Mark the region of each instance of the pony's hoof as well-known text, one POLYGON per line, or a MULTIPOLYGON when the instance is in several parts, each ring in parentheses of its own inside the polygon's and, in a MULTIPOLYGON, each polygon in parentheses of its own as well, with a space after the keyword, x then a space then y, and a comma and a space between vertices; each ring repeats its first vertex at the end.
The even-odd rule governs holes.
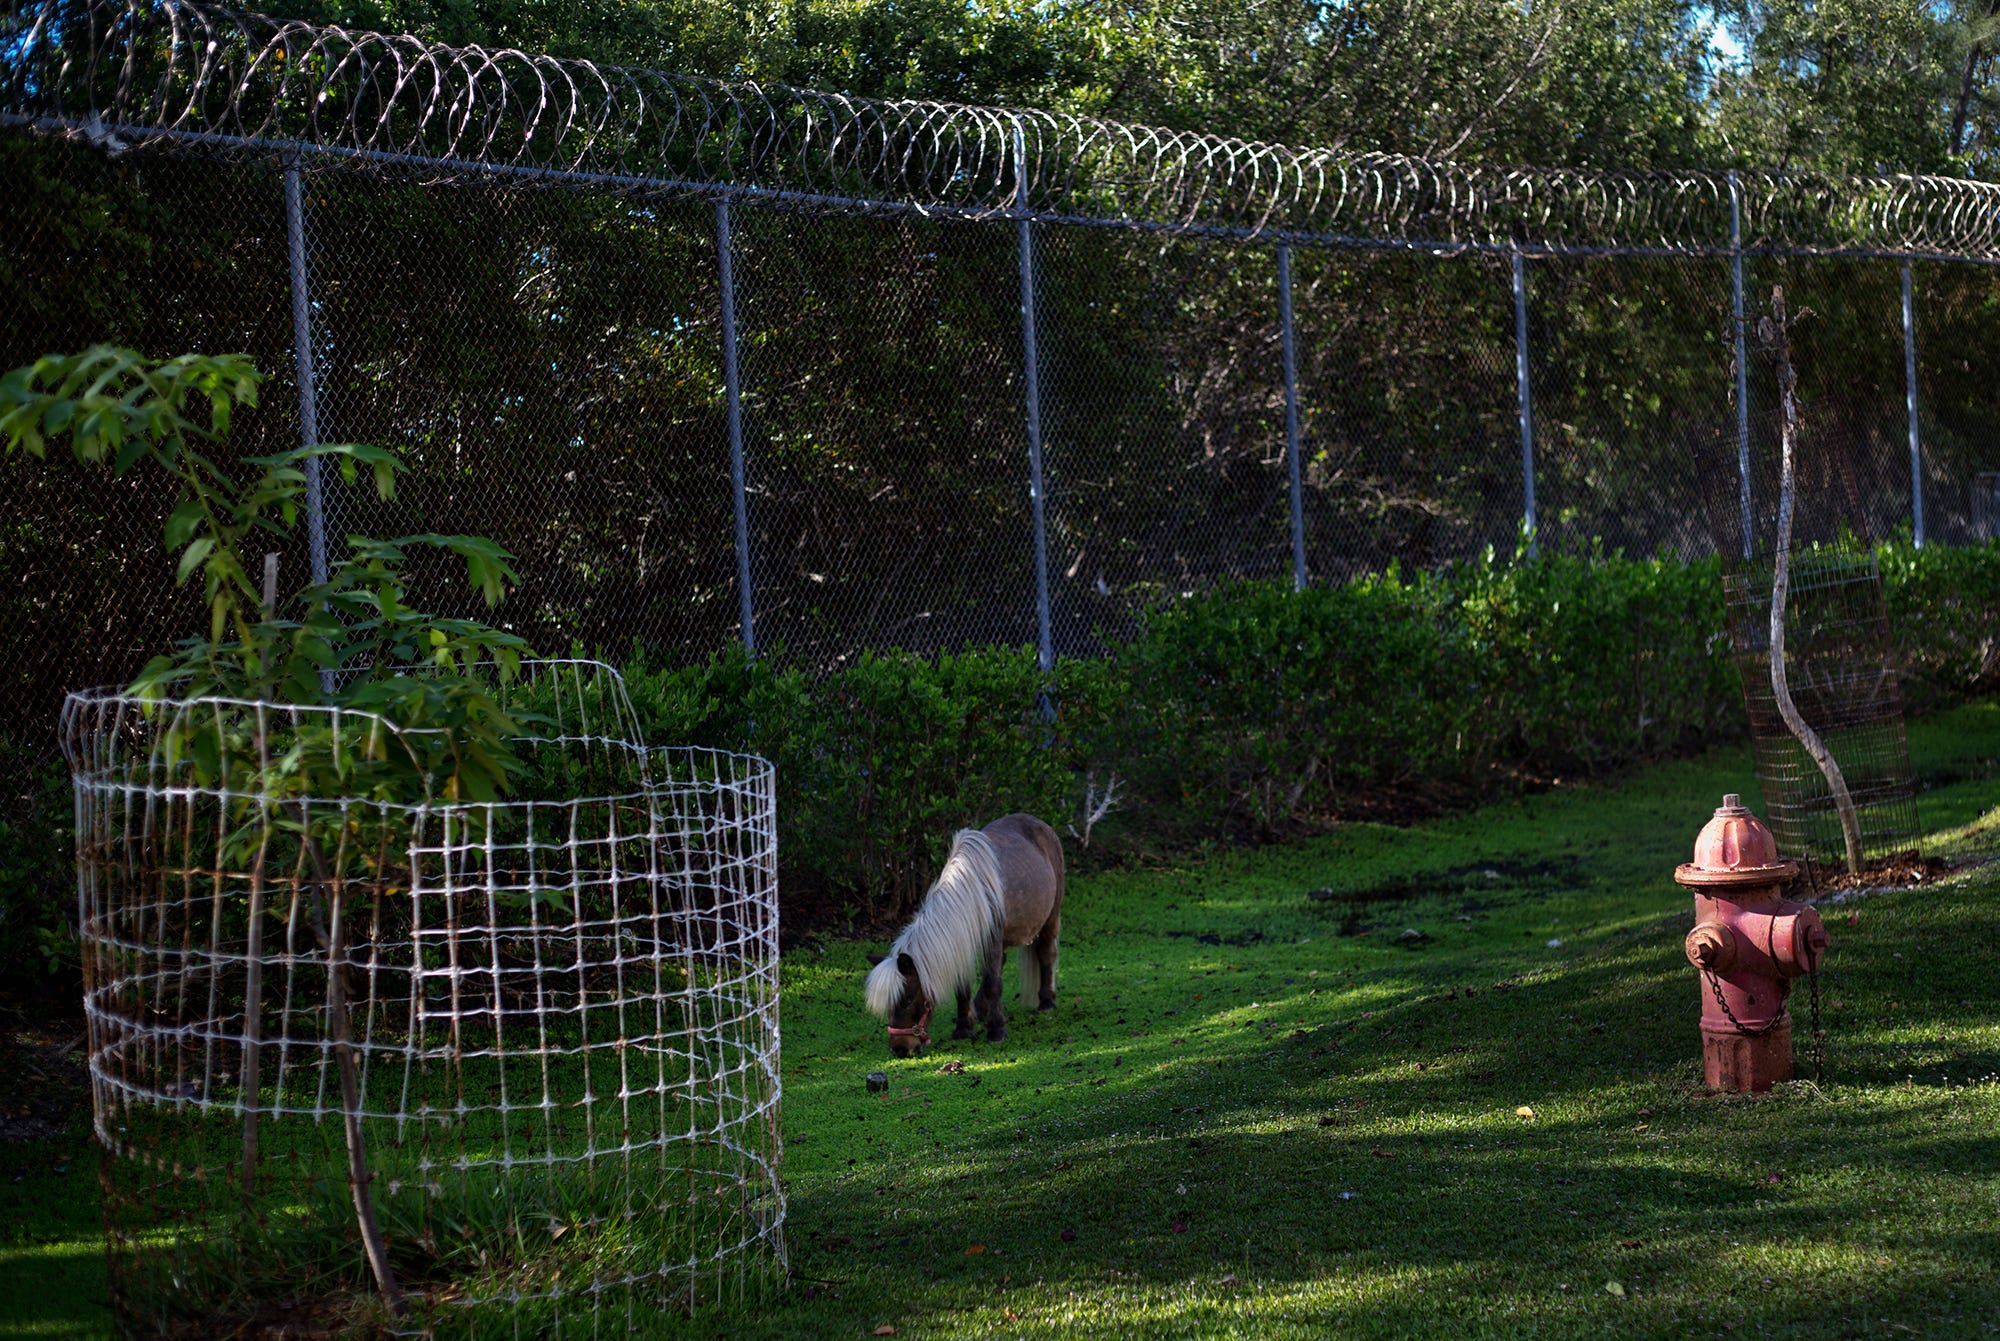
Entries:
POLYGON ((1052 996, 1043 998, 1039 1003, 1037 1009, 1040 1011, 1049 1011, 1055 1009, 1056 1001, 1052 996))
POLYGON ((989 1044, 1003 1042, 1007 1036, 1006 1030, 1002 1028, 989 1028, 985 1039, 989 1044))
POLYGON ((957 1026, 950 1037, 956 1040, 966 1040, 973 1039, 976 1033, 975 1029, 969 1026, 957 1026))

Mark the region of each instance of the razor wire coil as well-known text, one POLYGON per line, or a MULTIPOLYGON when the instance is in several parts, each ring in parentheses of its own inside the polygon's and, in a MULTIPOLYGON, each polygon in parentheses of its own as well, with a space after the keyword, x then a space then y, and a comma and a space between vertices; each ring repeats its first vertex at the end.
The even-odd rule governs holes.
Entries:
POLYGON ((1674 169, 1644 172, 1497 166, 1285 145, 1064 113, 907 99, 885 100, 648 70, 264 18, 182 0, 43 0, 23 6, 0 31, 0 119, 92 138, 111 149, 176 147, 219 153, 306 152, 373 172, 419 172, 427 182, 460 175, 651 192, 738 194, 822 210, 904 211, 963 218, 1015 217, 1304 244, 1420 249, 1653 254, 1909 255, 2000 262, 2000 185, 1932 176, 1674 169))

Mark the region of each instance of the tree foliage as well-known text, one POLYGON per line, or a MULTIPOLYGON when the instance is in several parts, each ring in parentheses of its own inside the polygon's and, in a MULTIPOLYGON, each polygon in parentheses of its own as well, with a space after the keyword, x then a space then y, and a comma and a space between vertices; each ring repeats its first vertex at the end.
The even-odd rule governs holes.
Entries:
POLYGON ((782 82, 865 95, 1040 106, 1303 144, 1491 161, 1629 168, 1704 165, 1807 166, 1837 171, 1995 171, 2000 20, 1992 0, 1573 0, 1531 5, 1512 0, 1276 0, 1250 5, 1194 0, 956 3, 952 0, 421 0, 273 0, 276 15, 742 79, 782 82))
MULTIPOLYGON (((410 550, 430 546, 462 559, 470 585, 492 607, 518 578, 508 553, 489 540, 469 536, 415 535, 389 541, 350 536, 350 556, 295 595, 296 618, 284 617, 253 571, 254 540, 284 537, 298 522, 311 460, 333 461, 351 484, 366 467, 381 498, 392 497, 399 461, 381 447, 320 444, 242 460, 257 473, 243 480, 214 456, 239 408, 254 408, 262 379, 247 356, 189 354, 156 361, 109 345, 71 356, 49 356, 0 376, 0 447, 45 460, 52 444, 66 442, 78 463, 108 466, 117 477, 144 463, 173 483, 177 501, 162 530, 180 584, 201 576, 209 627, 147 663, 130 688, 144 699, 204 698, 334 705, 377 714, 405 732, 402 745, 343 750, 334 740, 308 741, 274 766, 288 776, 279 786, 415 801, 432 791, 448 799, 489 800, 506 790, 517 765, 510 742, 521 728, 497 698, 496 686, 514 678, 526 646, 518 636, 469 620, 439 617, 411 608, 402 568, 410 550), (328 776, 349 773, 358 758, 366 777, 328 776)), ((222 717, 175 718, 168 751, 196 758, 204 783, 224 786, 232 762, 244 762, 270 786, 273 767, 261 724, 255 741, 235 738, 222 717)))

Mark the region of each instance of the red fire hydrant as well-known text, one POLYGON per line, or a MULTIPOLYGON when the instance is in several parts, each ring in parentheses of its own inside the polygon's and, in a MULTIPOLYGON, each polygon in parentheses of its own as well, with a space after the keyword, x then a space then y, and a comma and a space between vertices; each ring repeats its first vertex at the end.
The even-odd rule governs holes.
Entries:
POLYGON ((1781 897, 1778 889, 1798 872, 1797 863, 1779 860, 1773 834, 1731 793, 1696 838, 1693 861, 1676 868, 1675 880, 1695 893, 1696 924, 1685 940, 1686 957, 1700 970, 1703 989, 1701 1026, 1706 1082, 1712 1090, 1759 1093, 1792 1075, 1792 1020, 1786 1004, 1793 979, 1816 972, 1829 940, 1818 913, 1807 905, 1781 897))

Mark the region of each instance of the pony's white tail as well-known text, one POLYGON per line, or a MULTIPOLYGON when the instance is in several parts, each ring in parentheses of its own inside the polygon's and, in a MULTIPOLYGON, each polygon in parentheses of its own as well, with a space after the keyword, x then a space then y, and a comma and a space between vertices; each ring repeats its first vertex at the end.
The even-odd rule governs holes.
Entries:
POLYGON ((864 983, 865 1004, 877 1017, 888 1018, 902 990, 897 960, 900 953, 911 956, 923 988, 939 1003, 976 982, 987 951, 1005 927, 1004 889, 999 864, 989 839, 980 831, 967 829, 956 832, 945 866, 914 917, 893 944, 887 956, 871 970, 864 983))
MULTIPOLYGON (((1043 988, 1041 967, 1035 945, 1031 943, 1017 948, 1016 955, 1022 1006, 1024 1010, 1038 1009, 1043 988)), ((1048 986, 1052 990, 1054 986, 1052 981, 1048 986)))

